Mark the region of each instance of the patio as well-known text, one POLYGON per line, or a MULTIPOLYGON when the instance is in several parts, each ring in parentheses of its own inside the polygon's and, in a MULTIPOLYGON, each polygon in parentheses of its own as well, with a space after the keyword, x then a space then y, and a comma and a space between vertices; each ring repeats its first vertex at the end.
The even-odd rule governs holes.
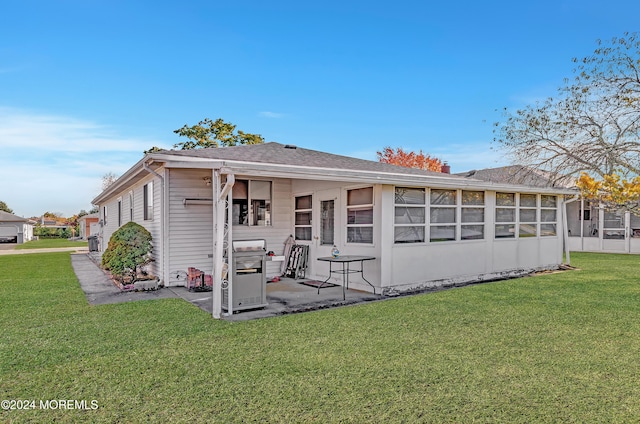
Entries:
MULTIPOLYGON (((268 306, 259 309, 242 311, 229 316, 222 316, 226 321, 241 321, 323 309, 383 299, 383 296, 357 290, 346 289, 346 297, 344 301, 342 286, 322 287, 319 292, 317 288, 301 284, 311 280, 283 278, 278 282, 267 283, 267 296, 268 306)), ((182 287, 171 287, 162 290, 170 290, 180 297, 212 314, 212 292, 194 292, 182 287)))

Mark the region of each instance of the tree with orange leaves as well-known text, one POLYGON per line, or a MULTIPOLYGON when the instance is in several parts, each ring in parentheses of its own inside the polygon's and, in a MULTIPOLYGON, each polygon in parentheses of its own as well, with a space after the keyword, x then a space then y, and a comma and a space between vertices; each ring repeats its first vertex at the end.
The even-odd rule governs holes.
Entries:
POLYGON ((418 153, 414 152, 406 152, 400 147, 394 149, 390 147, 384 147, 382 151, 377 151, 378 162, 391 164, 406 167, 432 171, 441 172, 443 163, 439 158, 433 158, 429 155, 423 153, 421 149, 418 153))
POLYGON ((588 174, 583 172, 576 182, 577 187, 580 189, 583 196, 588 199, 597 201, 601 207, 610 210, 624 210, 636 214, 640 213, 640 175, 630 180, 622 179, 615 173, 604 175, 601 180, 596 180, 588 174))

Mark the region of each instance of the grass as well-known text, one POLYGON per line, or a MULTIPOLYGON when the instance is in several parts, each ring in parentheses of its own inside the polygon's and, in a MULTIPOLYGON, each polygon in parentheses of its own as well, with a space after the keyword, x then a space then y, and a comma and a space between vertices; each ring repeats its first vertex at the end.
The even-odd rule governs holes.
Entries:
POLYGON ((30 249, 53 248, 70 247, 88 247, 88 241, 72 241, 65 239, 57 239, 53 238, 51 239, 41 239, 29 241, 22 244, 17 245, 15 249, 17 250, 30 249))
POLYGON ((564 422, 635 422, 640 420, 640 283, 638 273, 639 256, 574 253, 571 260, 580 270, 486 284, 330 310, 237 323, 212 320, 208 314, 183 301, 171 299, 89 307, 71 269, 68 253, 0 256, 0 399, 65 399, 98 401, 98 410, 25 410, 0 411, 1 422, 388 422, 392 423, 425 422, 564 422))

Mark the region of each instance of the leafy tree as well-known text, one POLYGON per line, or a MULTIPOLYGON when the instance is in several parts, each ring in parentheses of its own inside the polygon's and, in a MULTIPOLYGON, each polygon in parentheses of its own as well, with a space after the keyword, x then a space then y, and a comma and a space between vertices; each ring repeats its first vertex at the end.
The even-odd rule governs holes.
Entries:
MULTIPOLYGON (((257 134, 246 133, 240 130, 236 130, 236 125, 226 122, 220 118, 214 121, 208 118, 206 118, 197 124, 192 126, 184 125, 182 128, 172 131, 182 137, 186 137, 189 140, 174 144, 174 148, 185 150, 201 148, 212 148, 251 144, 259 144, 264 143, 264 139, 261 135, 257 134)), ((164 150, 155 146, 150 149, 145 151, 145 153, 152 153, 164 150)))
POLYGON ((9 208, 7 204, 3 201, 0 201, 0 210, 3 211, 13 214, 15 212, 10 208, 9 208))
POLYGON ((412 152, 405 152, 401 147, 394 149, 390 147, 384 147, 382 151, 377 151, 378 162, 391 164, 405 167, 414 168, 438 172, 441 172, 443 163, 439 158, 433 158, 427 154, 424 154, 421 149, 418 153, 412 152))
POLYGON ((603 180, 607 176, 614 178, 614 174, 623 177, 630 177, 640 174, 640 40, 636 33, 625 33, 624 37, 605 42, 599 41, 593 55, 580 59, 573 59, 577 66, 574 70, 574 78, 564 80, 566 85, 559 87, 557 96, 512 112, 504 110, 505 121, 494 125, 495 140, 516 163, 548 171, 556 175, 577 175, 583 172, 603 180))
POLYGON ((586 173, 582 173, 576 184, 585 198, 597 201, 599 206, 611 210, 623 210, 638 214, 640 213, 640 177, 638 176, 630 180, 622 179, 617 174, 606 175, 599 181, 586 173))

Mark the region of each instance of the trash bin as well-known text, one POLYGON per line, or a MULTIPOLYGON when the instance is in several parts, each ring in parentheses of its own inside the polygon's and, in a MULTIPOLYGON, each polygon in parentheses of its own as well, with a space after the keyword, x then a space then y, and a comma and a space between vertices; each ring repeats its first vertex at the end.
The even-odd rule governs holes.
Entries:
POLYGON ((98 237, 96 235, 88 237, 89 252, 95 252, 99 251, 98 242, 98 237))

